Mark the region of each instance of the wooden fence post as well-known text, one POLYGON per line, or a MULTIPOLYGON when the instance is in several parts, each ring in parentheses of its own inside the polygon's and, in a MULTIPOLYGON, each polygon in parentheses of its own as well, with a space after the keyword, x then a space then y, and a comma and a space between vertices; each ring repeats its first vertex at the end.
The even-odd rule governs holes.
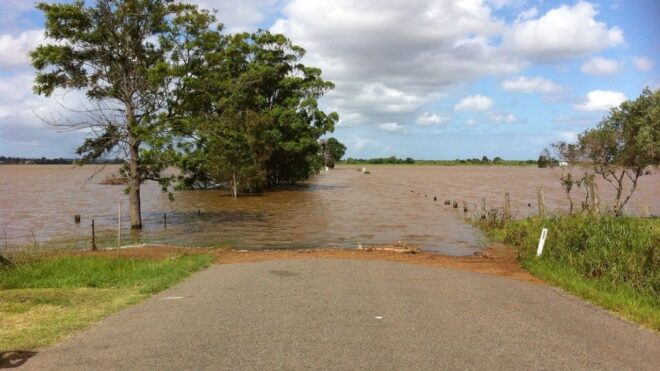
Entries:
POLYGON ((505 192, 504 211, 504 217, 505 221, 509 221, 511 218, 511 214, 510 197, 508 191, 506 194, 505 192))
POLYGON ((546 208, 545 208, 543 191, 542 187, 539 187, 537 192, 538 204, 539 215, 544 218, 546 214, 546 208))
POLYGON ((481 219, 486 219, 487 214, 486 207, 486 202, 485 197, 482 197, 481 202, 481 219))
POLYGON ((92 249, 93 251, 97 250, 97 248, 95 238, 95 222, 93 218, 92 220, 91 226, 92 230, 92 249))

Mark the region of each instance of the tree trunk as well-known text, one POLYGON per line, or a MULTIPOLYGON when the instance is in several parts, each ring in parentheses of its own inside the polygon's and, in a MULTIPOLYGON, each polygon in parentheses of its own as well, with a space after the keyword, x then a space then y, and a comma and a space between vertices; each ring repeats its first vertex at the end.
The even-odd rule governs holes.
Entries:
POLYGON ((131 229, 142 229, 140 189, 141 183, 141 177, 139 163, 139 150, 140 142, 134 133, 135 121, 132 108, 127 106, 128 141, 129 147, 129 156, 128 160, 129 166, 128 182, 129 200, 129 204, 131 229))
POLYGON ((237 180, 236 173, 232 173, 232 189, 233 197, 236 198, 237 198, 237 194, 238 184, 237 180))
POLYGON ((616 189, 616 196, 614 205, 613 209, 615 216, 619 217, 620 216, 622 215, 622 209, 623 205, 621 205, 621 198, 623 190, 623 175, 624 177, 623 170, 620 178, 614 178, 617 180, 616 189))

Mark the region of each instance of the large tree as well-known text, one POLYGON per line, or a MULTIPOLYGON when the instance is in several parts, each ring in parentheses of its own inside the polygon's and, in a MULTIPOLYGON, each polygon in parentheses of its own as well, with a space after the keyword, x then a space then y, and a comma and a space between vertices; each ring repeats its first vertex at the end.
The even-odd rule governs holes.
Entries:
MULTIPOLYGON (((195 44, 191 44, 189 51, 205 63, 195 63, 196 68, 185 80, 185 84, 179 92, 180 109, 188 113, 191 117, 184 129, 192 140, 180 144, 185 155, 181 159, 186 177, 184 184, 190 185, 213 184, 234 177, 222 176, 216 171, 211 171, 212 164, 226 161, 228 153, 210 141, 219 140, 217 133, 247 139, 251 136, 250 145, 262 167, 264 185, 273 185, 284 181, 293 182, 306 179, 323 165, 318 139, 324 134, 333 130, 338 117, 336 113, 327 114, 319 108, 317 100, 334 85, 322 79, 320 70, 299 63, 305 50, 293 44, 285 36, 261 31, 254 33, 242 33, 228 36, 218 35, 201 39, 195 44), (259 125, 252 125, 248 120, 257 120, 259 125)), ((252 167, 253 162, 249 161, 245 166, 252 167)), ((246 147, 234 148, 240 152, 246 147)))
POLYGON ((612 185, 616 191, 613 210, 616 215, 621 215, 624 207, 636 189, 640 177, 649 173, 651 167, 657 167, 660 163, 660 90, 652 91, 647 87, 637 99, 625 102, 611 111, 609 115, 600 122, 597 127, 586 131, 579 136, 579 142, 586 157, 592 164, 593 171, 612 185))
POLYGON ((37 94, 51 96, 56 89, 79 90, 84 92, 91 105, 86 112, 86 120, 65 124, 73 128, 88 128, 93 133, 77 150, 83 163, 120 151, 126 160, 123 170, 128 180, 131 228, 141 228, 140 184, 148 179, 162 180, 161 172, 167 164, 163 152, 173 153, 170 127, 175 117, 171 109, 172 91, 179 83, 172 72, 176 67, 180 70, 188 61, 177 54, 183 45, 206 31, 213 18, 208 12, 197 10, 196 6, 178 3, 172 0, 98 0, 94 2, 77 0, 71 3, 57 4, 40 3, 36 6, 44 13, 46 42, 31 52, 32 65, 37 69, 34 89, 37 94))

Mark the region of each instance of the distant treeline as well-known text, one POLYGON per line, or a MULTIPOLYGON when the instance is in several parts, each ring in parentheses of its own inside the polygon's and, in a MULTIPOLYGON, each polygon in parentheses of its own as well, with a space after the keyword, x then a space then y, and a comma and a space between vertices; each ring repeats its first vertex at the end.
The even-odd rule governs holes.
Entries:
POLYGON ((342 164, 394 164, 439 165, 449 166, 456 165, 497 165, 520 166, 524 166, 537 165, 537 160, 505 160, 499 157, 496 157, 491 160, 486 156, 484 156, 480 159, 476 158, 468 159, 442 160, 419 160, 408 157, 404 159, 393 156, 384 158, 358 159, 350 157, 339 162, 342 164))
MULTIPOLYGON (((54 165, 61 164, 74 164, 76 161, 76 159, 66 158, 44 158, 46 157, 36 158, 12 157, 0 156, 0 164, 50 164, 54 165)), ((92 163, 101 164, 122 164, 124 160, 120 159, 98 159, 92 163)))

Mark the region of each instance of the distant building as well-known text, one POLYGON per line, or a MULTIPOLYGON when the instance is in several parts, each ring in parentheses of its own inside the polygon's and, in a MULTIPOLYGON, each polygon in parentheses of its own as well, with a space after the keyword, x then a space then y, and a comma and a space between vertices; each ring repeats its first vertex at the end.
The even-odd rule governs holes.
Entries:
POLYGON ((560 167, 566 167, 568 166, 568 162, 564 161, 559 161, 558 164, 560 167))

